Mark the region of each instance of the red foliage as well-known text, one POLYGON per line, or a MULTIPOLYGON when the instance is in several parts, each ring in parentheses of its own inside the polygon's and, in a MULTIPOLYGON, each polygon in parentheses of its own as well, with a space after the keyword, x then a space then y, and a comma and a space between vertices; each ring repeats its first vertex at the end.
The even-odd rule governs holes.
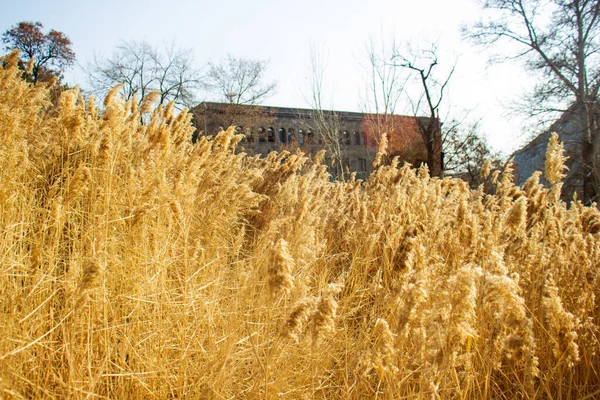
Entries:
POLYGON ((361 130, 365 144, 374 151, 377 151, 382 135, 386 132, 388 141, 387 154, 391 157, 398 156, 405 161, 413 163, 422 162, 427 160, 427 150, 422 136, 420 131, 421 129, 419 119, 415 117, 395 115, 367 114, 363 120, 361 126, 361 130))
POLYGON ((39 22, 20 22, 2 34, 2 40, 5 45, 5 49, 10 51, 16 49, 20 50, 25 59, 25 64, 34 58, 33 67, 31 74, 28 78, 33 82, 50 80, 53 76, 60 79, 64 68, 72 65, 75 59, 75 54, 71 48, 72 44, 71 40, 63 33, 51 29, 47 35, 42 32, 43 25, 39 22))

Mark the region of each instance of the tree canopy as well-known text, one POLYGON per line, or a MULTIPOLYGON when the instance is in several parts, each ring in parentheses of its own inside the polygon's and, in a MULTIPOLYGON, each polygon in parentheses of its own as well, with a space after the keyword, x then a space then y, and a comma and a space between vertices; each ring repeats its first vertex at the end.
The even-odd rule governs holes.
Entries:
POLYGON ((75 54, 72 48, 72 41, 63 33, 55 30, 51 30, 46 34, 42 31, 43 25, 39 22, 20 22, 15 25, 2 34, 2 40, 6 50, 10 50, 17 49, 21 51, 22 62, 25 64, 31 63, 31 71, 26 77, 34 83, 41 81, 46 81, 54 77, 62 79, 64 70, 72 65, 75 60, 75 54))

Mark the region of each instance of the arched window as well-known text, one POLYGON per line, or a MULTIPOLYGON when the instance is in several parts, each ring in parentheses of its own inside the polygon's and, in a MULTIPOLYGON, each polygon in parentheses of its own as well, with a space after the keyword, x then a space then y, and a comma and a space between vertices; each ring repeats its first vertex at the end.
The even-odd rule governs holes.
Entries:
POLYGON ((286 133, 284 128, 280 128, 279 131, 279 141, 282 143, 287 143, 286 137, 286 133))
POLYGON ((252 132, 251 128, 245 128, 245 132, 244 133, 247 141, 250 142, 254 142, 254 136, 252 132))
POLYGON ((258 129, 259 137, 259 142, 266 142, 265 128, 261 127, 258 129))
POLYGON ((273 143, 274 141, 275 143, 274 129, 271 127, 270 126, 267 130, 267 142, 273 143))
POLYGON ((359 158, 358 161, 358 171, 361 172, 366 172, 367 170, 367 160, 363 158, 359 158))
POLYGON ((288 143, 291 144, 296 142, 295 133, 293 128, 289 128, 288 131, 288 143))
POLYGON ((352 136, 352 144, 357 146, 360 145, 360 137, 357 131, 353 131, 352 136))
POLYGON ((345 131, 343 133, 343 144, 346 145, 350 145, 350 136, 349 132, 345 131))
POLYGON ((358 133, 359 145, 363 146, 365 145, 365 141, 363 136, 361 132, 358 133))
POLYGON ((303 146, 305 143, 305 134, 303 130, 301 128, 298 132, 298 142, 300 146, 303 146))

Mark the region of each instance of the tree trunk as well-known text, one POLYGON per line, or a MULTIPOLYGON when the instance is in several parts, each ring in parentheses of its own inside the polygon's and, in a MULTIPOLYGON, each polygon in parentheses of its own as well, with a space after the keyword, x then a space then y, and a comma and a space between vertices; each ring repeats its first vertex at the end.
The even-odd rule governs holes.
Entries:
POLYGON ((595 105, 586 102, 579 107, 578 114, 581 130, 580 136, 581 140, 582 170, 583 196, 582 200, 584 204, 589 205, 594 202, 598 202, 599 172, 598 158, 600 149, 600 134, 598 125, 595 116, 595 105))
POLYGON ((598 106, 595 102, 589 113, 588 122, 589 120, 590 144, 590 149, 589 160, 585 160, 590 165, 589 178, 587 179, 589 182, 588 187, 589 199, 585 199, 589 203, 596 202, 597 204, 600 200, 600 128, 598 122, 598 114, 597 110, 598 106))
POLYGON ((443 178, 443 172, 441 155, 442 147, 441 128, 439 123, 439 119, 434 117, 429 119, 427 127, 423 127, 421 122, 421 130, 425 132, 424 139, 427 151, 427 163, 431 177, 436 177, 443 178))

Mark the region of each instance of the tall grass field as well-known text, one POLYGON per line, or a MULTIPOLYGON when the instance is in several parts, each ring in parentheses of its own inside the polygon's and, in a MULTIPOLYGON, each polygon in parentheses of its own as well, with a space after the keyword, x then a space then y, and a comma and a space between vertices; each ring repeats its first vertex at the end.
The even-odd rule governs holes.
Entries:
POLYGON ((544 187, 537 173, 522 187, 514 186, 511 166, 485 177, 492 191, 471 190, 463 180, 430 178, 426 169, 399 165, 398 160, 379 166, 367 181, 331 182, 320 153, 311 160, 300 153, 274 153, 265 158, 250 157, 240 151, 234 128, 192 144, 190 114, 174 112, 172 105, 155 107, 156 96, 127 103, 111 91, 100 108, 75 89, 63 92, 57 104, 51 104, 48 85, 33 86, 21 79, 16 52, 6 57, 0 73, 0 399, 592 399, 600 397, 600 215, 596 207, 586 207, 576 200, 567 205, 559 199, 564 168, 562 146, 555 135, 548 148, 544 187))

